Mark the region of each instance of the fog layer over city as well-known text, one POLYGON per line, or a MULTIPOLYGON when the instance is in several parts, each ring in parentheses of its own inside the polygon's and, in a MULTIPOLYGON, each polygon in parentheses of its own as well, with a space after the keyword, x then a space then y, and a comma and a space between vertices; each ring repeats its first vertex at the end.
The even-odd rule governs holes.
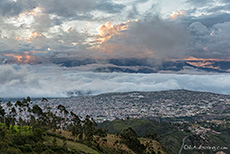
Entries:
POLYGON ((146 91, 155 91, 177 89, 185 89, 190 90, 212 92, 224 94, 230 94, 230 78, 229 74, 214 74, 210 75, 202 74, 197 75, 193 74, 167 74, 163 73, 149 74, 139 74, 117 73, 106 73, 84 72, 68 68, 52 66, 10 65, 0 65, 0 97, 24 97, 28 96, 35 97, 65 97, 81 95, 95 95, 103 93, 114 92, 146 91))

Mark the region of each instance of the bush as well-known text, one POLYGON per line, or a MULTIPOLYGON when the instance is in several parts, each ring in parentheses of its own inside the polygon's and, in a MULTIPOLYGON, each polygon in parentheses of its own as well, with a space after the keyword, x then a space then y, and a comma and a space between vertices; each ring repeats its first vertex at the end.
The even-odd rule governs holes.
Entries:
POLYGON ((18 145, 24 145, 26 140, 24 136, 16 135, 13 137, 13 142, 12 140, 13 144, 18 145))
POLYGON ((50 149, 45 150, 47 151, 42 152, 42 154, 55 154, 55 152, 50 149))
POLYGON ((31 146, 32 145, 26 144, 25 145, 20 147, 21 151, 24 152, 29 153, 27 152, 32 152, 33 150, 31 146))
POLYGON ((15 148, 11 147, 7 149, 6 153, 9 154, 23 154, 20 149, 15 148))
POLYGON ((37 142, 43 139, 43 133, 44 131, 43 130, 39 128, 35 128, 33 131, 34 140, 37 142))
POLYGON ((8 144, 4 142, 0 141, 0 153, 1 153, 5 152, 8 147, 8 144))
POLYGON ((42 153, 43 150, 44 152, 44 145, 43 144, 38 142, 39 143, 37 143, 33 146, 33 150, 38 153, 42 153))
POLYGON ((131 149, 135 152, 139 154, 140 153, 142 153, 145 149, 146 148, 143 144, 142 145, 138 139, 138 137, 135 131, 130 127, 129 128, 122 131, 121 136, 121 142, 123 142, 125 144, 131 149))

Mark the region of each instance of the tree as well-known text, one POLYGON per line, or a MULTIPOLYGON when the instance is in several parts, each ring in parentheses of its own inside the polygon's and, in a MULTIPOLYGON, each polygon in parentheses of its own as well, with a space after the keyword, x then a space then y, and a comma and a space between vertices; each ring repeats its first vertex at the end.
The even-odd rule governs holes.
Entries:
POLYGON ((139 154, 143 153, 143 151, 144 151, 146 147, 142 144, 140 142, 138 139, 138 136, 136 132, 130 127, 122 131, 121 136, 122 143, 123 141, 124 143, 125 144, 131 149, 135 152, 139 154))
POLYGON ((27 102, 31 102, 31 99, 28 95, 27 98, 27 102))
MULTIPOLYGON (((62 118, 65 122, 66 118, 65 117, 67 116, 69 112, 66 110, 65 106, 64 106, 60 104, 59 104, 57 108, 61 111, 59 112, 62 113, 62 118)), ((64 122, 61 122, 61 128, 63 128, 64 124, 64 122)))
POLYGON ((48 99, 46 98, 42 98, 42 100, 41 101, 45 104, 44 107, 48 112, 50 108, 48 105, 48 99))
POLYGON ((33 106, 32 111, 33 113, 39 115, 37 116, 41 116, 43 113, 42 109, 41 109, 37 104, 33 106))
POLYGON ((106 130, 105 130, 101 128, 100 128, 96 130, 95 135, 98 135, 100 137, 106 137, 107 135, 107 134, 106 130))
POLYGON ((4 139, 6 135, 6 131, 4 127, 2 128, 0 128, 0 135, 1 139, 4 139))
POLYGON ((37 142, 43 139, 43 130, 39 128, 35 128, 34 130, 33 128, 33 135, 36 142, 37 140, 37 142))
MULTIPOLYGON (((0 141, 0 153, 6 153, 7 147, 8 149, 8 144, 2 141, 0 141)), ((0 130, 0 135, 1 133, 1 128, 0 130)))
POLYGON ((10 120, 12 127, 12 133, 14 133, 14 127, 16 119, 15 117, 17 114, 15 107, 12 107, 10 113, 11 118, 12 116, 11 122, 10 120))
POLYGON ((15 107, 13 107, 10 112, 10 116, 11 114, 14 118, 15 117, 17 113, 15 107))
POLYGON ((1 101, 0 101, 0 118, 1 118, 0 120, 2 121, 3 120, 4 123, 5 123, 5 114, 6 114, 5 111, 1 105, 1 101), (1 119, 3 119, 1 120, 1 119))
POLYGON ((8 101, 7 106, 9 108, 13 106, 11 102, 12 101, 8 101))
POLYGON ((82 122, 78 116, 74 113, 72 111, 70 112, 71 118, 72 123, 69 125, 69 129, 71 132, 73 136, 78 136, 78 134, 80 139, 80 136, 83 136, 79 134, 83 133, 82 122))
POLYGON ((9 100, 7 104, 6 103, 7 107, 7 112, 9 115, 11 107, 13 106, 11 102, 9 100))
POLYGON ((22 105, 23 105, 21 101, 16 101, 15 106, 18 107, 16 106, 22 107, 22 105))
POLYGON ((93 139, 93 135, 95 134, 96 128, 96 123, 93 119, 93 118, 90 119, 89 115, 87 115, 84 121, 84 123, 83 127, 85 136, 87 141, 92 141, 93 139))

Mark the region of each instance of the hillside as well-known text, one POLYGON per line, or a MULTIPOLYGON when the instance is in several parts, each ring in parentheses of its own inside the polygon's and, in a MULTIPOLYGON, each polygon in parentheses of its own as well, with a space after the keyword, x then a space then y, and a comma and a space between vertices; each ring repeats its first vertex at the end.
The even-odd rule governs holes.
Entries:
POLYGON ((91 117, 87 116, 83 119, 80 119, 76 114, 71 111, 70 112, 62 105, 58 105, 56 112, 51 111, 48 105, 48 100, 44 97, 42 101, 46 104, 46 108, 42 109, 39 105, 35 104, 30 107, 32 103, 29 97, 28 98, 18 101, 14 104, 8 101, 6 110, 0 105, 0 153, 3 154, 37 153, 42 154, 50 153, 61 154, 65 153, 78 154, 115 154, 119 153, 128 154, 138 154, 159 153, 166 154, 166 151, 158 141, 144 138, 140 138, 137 134, 131 127, 123 129, 119 134, 109 134, 103 129, 97 127, 97 123, 91 117))
POLYGON ((144 119, 128 119, 126 120, 115 120, 111 122, 109 121, 99 124, 99 127, 108 130, 109 133, 120 133, 124 129, 131 127, 136 131, 138 135, 156 140, 162 144, 166 148, 168 153, 178 153, 182 147, 183 154, 193 154, 194 152, 208 154, 214 154, 218 151, 223 151, 229 154, 230 150, 229 148, 230 142, 230 123, 221 124, 219 123, 217 128, 213 123, 209 123, 205 121, 194 122, 180 123, 173 123, 166 121, 159 121, 144 119), (194 147, 194 145, 198 147, 202 145, 203 149, 194 149, 186 150, 187 145, 194 147), (184 146, 181 145, 184 139, 184 146), (213 150, 212 148, 217 148, 213 150))
MULTIPOLYGON (((1 123, 0 130, 1 134, 0 151, 3 154, 8 154, 12 153, 16 154, 23 153, 53 153, 57 154, 70 153, 75 154, 73 153, 80 154, 115 154, 119 153, 128 154, 134 154, 139 153, 134 151, 128 146, 126 144, 122 138, 118 135, 107 134, 104 138, 96 135, 93 137, 92 141, 79 140, 79 138, 72 135, 71 131, 61 130, 57 130, 54 132, 50 130, 46 130, 39 128, 33 128, 27 129, 30 127, 24 126, 20 128, 21 130, 15 128, 16 131, 13 133, 11 128, 7 129, 5 125, 1 123)), ((159 151, 163 154, 167 153, 158 141, 150 139, 144 138, 138 138, 141 144, 145 145, 146 149, 140 153, 153 153, 153 152, 158 153, 159 151)))
POLYGON ((55 59, 53 62, 62 66, 69 67, 77 67, 88 66, 87 68, 93 71, 98 72, 115 72, 136 73, 147 73, 168 72, 182 72, 186 70, 195 70, 198 72, 206 72, 225 73, 229 73, 230 63, 229 61, 221 60, 223 61, 217 60, 218 61, 212 60, 199 59, 183 60, 176 60, 162 61, 160 62, 155 59, 139 59, 135 58, 125 59, 108 59, 107 61, 98 59, 97 60, 93 59, 75 60, 77 59, 66 59, 58 58, 60 59, 55 59), (89 67, 92 66, 94 67, 89 67))

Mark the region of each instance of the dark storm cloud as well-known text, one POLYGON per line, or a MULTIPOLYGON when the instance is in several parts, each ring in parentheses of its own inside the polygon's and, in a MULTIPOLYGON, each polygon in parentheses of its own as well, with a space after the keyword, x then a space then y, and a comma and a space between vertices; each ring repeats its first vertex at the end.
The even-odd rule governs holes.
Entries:
POLYGON ((230 32, 229 28, 230 26, 230 22, 217 23, 211 27, 208 27, 203 24, 199 22, 195 22, 190 25, 189 29, 193 38, 193 40, 190 45, 190 50, 189 54, 196 57, 211 58, 229 58, 230 56, 230 47, 229 43, 230 37, 230 32))
POLYGON ((136 6, 132 6, 132 8, 129 12, 127 16, 129 19, 134 19, 140 16, 140 14, 136 6))
POLYGON ((49 14, 55 14, 59 16, 69 17, 74 16, 75 16, 77 12, 82 13, 88 12, 92 10, 93 7, 95 7, 95 3, 93 3, 89 0, 83 0, 85 1, 77 0, 58 0, 60 1, 52 0, 48 0, 50 1, 44 0, 39 0, 38 3, 39 6, 45 9, 45 12, 49 14))
POLYGON ((230 46, 228 42, 229 42, 230 38, 230 31, 228 30, 230 26, 230 14, 228 13, 224 13, 224 10, 227 10, 228 5, 223 5, 220 7, 212 7, 204 10, 206 13, 207 11, 209 15, 204 15, 196 17, 194 16, 186 16, 188 17, 182 19, 182 23, 188 26, 188 31, 189 29, 191 38, 193 38, 188 47, 187 54, 188 55, 196 57, 205 58, 229 58, 230 56, 230 46))
POLYGON ((187 0, 188 3, 192 4, 191 6, 192 9, 186 11, 187 16, 185 17, 184 18, 185 21, 190 24, 197 21, 209 27, 211 27, 216 24, 230 21, 230 15, 228 11, 230 10, 230 1, 228 0, 219 0, 215 1, 211 0, 202 0, 204 1, 196 0, 187 0), (203 12, 203 14, 195 17, 194 14, 201 13, 203 12), (222 5, 216 5, 217 2, 222 5), (195 7, 192 6, 193 4, 195 7), (200 5, 198 6, 195 5, 200 5))
POLYGON ((181 52, 186 46, 188 39, 188 34, 183 26, 179 24, 170 22, 169 21, 165 21, 156 16, 154 17, 149 17, 145 20, 131 23, 128 30, 123 31, 123 35, 118 36, 114 35, 109 41, 103 44, 112 44, 115 46, 114 54, 117 54, 125 56, 136 55, 143 55, 147 54, 159 59, 164 58, 174 57, 175 55, 182 54, 181 52), (115 47, 121 45, 123 45, 127 47, 125 49, 124 47, 122 52, 120 48, 115 47))
POLYGON ((16 1, 5 0, 1 0, 0 3, 0 14, 3 16, 16 16, 22 12, 26 10, 28 10, 33 9, 36 5, 36 1, 32 0, 18 0, 15 2, 16 1))
POLYGON ((1 7, 0 11, 1 15, 6 16, 18 15, 22 10, 21 6, 19 5, 15 2, 11 2, 7 0, 1 0, 0 3, 0 9, 1 7))
POLYGON ((46 1, 48 0, 40 0, 37 2, 39 6, 43 7, 48 14, 55 14, 59 16, 68 17, 73 17, 77 15, 78 14, 89 14, 91 11, 96 10, 103 11, 109 13, 117 13, 121 11, 124 7, 124 5, 116 4, 115 4, 110 1, 106 0, 107 1, 97 0, 93 0, 95 1, 89 0, 83 0, 85 1, 79 0, 63 0, 59 1, 53 0, 46 1))
POLYGON ((144 11, 143 10, 139 8, 138 10, 139 5, 143 4, 144 3, 149 2, 149 0, 145 0, 141 1, 142 0, 138 0, 136 1, 132 4, 132 5, 131 9, 128 12, 127 18, 131 20, 134 19, 139 19, 146 18, 148 16, 158 15, 160 14, 159 11, 160 13, 159 6, 156 4, 152 4, 151 7, 149 7, 146 11, 145 9, 144 13, 142 12, 141 14, 140 10, 144 11))
POLYGON ((205 16, 195 19, 196 20, 200 22, 209 27, 210 27, 218 23, 222 23, 230 21, 230 14, 228 13, 216 13, 218 14, 214 14, 206 16, 205 16))
POLYGON ((83 0, 85 1, 79 0, 28 0, 19 0, 15 1, 7 0, 1 0, 0 3, 0 14, 4 16, 16 16, 25 11, 30 10, 38 6, 44 8, 46 13, 50 14, 54 14, 63 17, 72 17, 77 16, 80 18, 85 16, 85 14, 90 14, 91 11, 96 10, 102 11, 108 13, 119 13, 125 6, 121 4, 116 4, 108 0, 93 0, 95 1, 89 0, 83 0))
POLYGON ((96 9, 100 11, 104 11, 110 13, 120 13, 122 9, 123 10, 125 6, 126 5, 111 3, 113 2, 102 0, 98 1, 97 4, 96 9))
POLYGON ((216 13, 214 14, 213 12, 213 14, 201 16, 196 17, 194 16, 188 16, 181 18, 181 21, 183 25, 188 26, 194 22, 199 22, 208 27, 212 27, 214 25, 218 23, 222 23, 230 21, 230 14, 228 13, 216 13))
POLYGON ((227 4, 222 6, 218 6, 211 8, 207 9, 207 13, 208 12, 214 13, 213 12, 215 13, 219 11, 229 11, 230 9, 230 3, 227 4))

